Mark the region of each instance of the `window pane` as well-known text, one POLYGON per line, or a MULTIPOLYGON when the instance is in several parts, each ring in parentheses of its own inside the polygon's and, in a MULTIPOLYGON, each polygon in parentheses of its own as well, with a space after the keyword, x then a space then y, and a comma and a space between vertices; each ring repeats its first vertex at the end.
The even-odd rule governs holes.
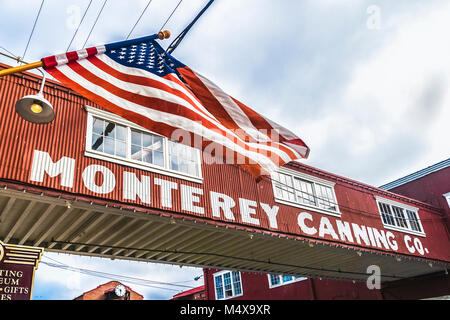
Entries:
POLYGON ((218 276, 215 278, 216 290, 216 295, 217 299, 223 299, 224 297, 223 285, 222 280, 222 276, 218 276))
POLYGON ((93 123, 93 133, 95 134, 102 135, 103 133, 104 125, 104 121, 100 119, 94 118, 93 123))
POLYGON ((104 153, 111 154, 109 155, 114 155, 115 153, 115 148, 114 139, 108 138, 104 138, 104 153))
POLYGON ((92 144, 91 149, 94 150, 98 151, 103 152, 103 137, 99 135, 93 134, 92 137, 92 144))
POLYGON ((116 141, 116 155, 120 157, 126 158, 127 154, 126 143, 122 141, 116 141))
POLYGON ((280 276, 278 275, 271 274, 270 277, 270 282, 272 286, 274 286, 280 284, 281 282, 280 276))
POLYGON ((295 178, 294 181, 294 186, 296 190, 297 197, 297 201, 308 205, 316 205, 316 203, 313 188, 313 183, 301 179, 295 178))
POLYGON ((233 294, 231 282, 231 277, 230 273, 225 273, 223 276, 224 283, 225 297, 227 297, 228 298, 233 296, 233 294))
POLYGON ((316 185, 316 189, 318 197, 318 202, 320 206, 321 207, 328 210, 335 210, 335 207, 333 203, 334 201, 330 188, 325 186, 320 185, 316 185))
POLYGON ((163 139, 162 137, 154 136, 153 139, 153 151, 162 152, 163 152, 163 139))
POLYGON ((142 156, 142 161, 147 163, 152 164, 153 162, 153 158, 152 149, 150 148, 143 148, 142 150, 141 148, 142 156))
POLYGON ((194 161, 190 161, 188 165, 188 174, 195 176, 199 176, 198 169, 198 165, 194 161))
POLYGON ((189 174, 189 169, 188 162, 185 160, 187 159, 179 158, 179 171, 185 173, 189 174))
POLYGON ((173 154, 170 158, 170 169, 178 171, 179 170, 179 166, 178 161, 179 163, 178 157, 174 155, 173 154))
POLYGON ((383 203, 379 203, 379 206, 382 217, 383 222, 386 224, 390 225, 395 226, 394 219, 392 214, 391 209, 389 205, 383 203))
POLYGON ((186 146, 180 143, 169 141, 169 157, 170 169, 174 170, 191 175, 195 176, 199 176, 198 163, 199 165, 198 151, 192 147, 186 146))
POLYGON ((285 283, 291 281, 292 281, 292 276, 283 276, 283 283, 285 283))
POLYGON ((242 293, 242 288, 241 283, 240 276, 239 272, 233 272, 232 274, 233 282, 234 294, 235 296, 238 295, 242 293))
POLYGON ((134 160, 142 161, 142 155, 141 148, 140 146, 132 145, 131 148, 131 158, 134 160))
MULTIPOLYGON (((159 166, 164 167, 164 149, 163 138, 158 136, 147 133, 137 132, 139 131, 131 130, 131 140, 132 144, 131 149, 132 159, 159 166)), ((177 167, 177 163, 174 167, 177 167)))
POLYGON ((131 143, 135 145, 141 146, 142 144, 141 135, 142 134, 133 130, 131 132, 131 143))
POLYGON ((110 155, 126 158, 127 154, 126 137, 126 127, 118 125, 114 123, 105 121, 100 119, 94 118, 93 122, 92 135, 92 142, 91 149, 96 151, 103 152, 110 155))
POLYGON ((164 165, 164 156, 163 152, 153 152, 153 158, 154 164, 163 167, 164 165))
POLYGON ((105 121, 105 126, 104 135, 105 137, 109 137, 113 138, 115 137, 114 130, 116 126, 114 123, 110 123, 105 121))
POLYGON ((277 186, 275 186, 275 191, 276 197, 280 197, 281 198, 283 194, 282 189, 281 187, 277 186))
POLYGON ((151 148, 153 144, 153 136, 148 134, 142 134, 142 146, 146 148, 151 148))
POLYGON ((392 206, 393 211, 395 215, 395 221, 398 227, 408 228, 405 217, 403 211, 403 209, 395 206, 392 206))
POLYGON ((125 142, 126 140, 127 132, 126 127, 125 127, 118 125, 116 127, 115 138, 118 140, 125 142))
POLYGON ((422 232, 416 213, 412 211, 408 210, 406 210, 408 217, 412 230, 422 232))

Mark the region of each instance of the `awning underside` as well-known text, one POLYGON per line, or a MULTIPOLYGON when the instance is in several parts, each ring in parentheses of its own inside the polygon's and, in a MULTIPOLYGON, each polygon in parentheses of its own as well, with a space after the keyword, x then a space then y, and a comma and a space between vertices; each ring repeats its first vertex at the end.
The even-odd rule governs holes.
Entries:
POLYGON ((77 201, 69 203, 63 199, 14 190, 8 188, 0 190, 0 240, 7 243, 43 247, 48 251, 72 254, 200 267, 208 267, 255 272, 366 281, 368 277, 367 268, 372 265, 380 266, 382 281, 391 281, 444 271, 449 265, 441 262, 388 254, 356 248, 346 248, 332 244, 314 243, 306 239, 281 238, 277 236, 259 233, 249 230, 237 229, 233 226, 217 226, 211 221, 205 221, 166 217, 153 212, 148 214, 77 201))

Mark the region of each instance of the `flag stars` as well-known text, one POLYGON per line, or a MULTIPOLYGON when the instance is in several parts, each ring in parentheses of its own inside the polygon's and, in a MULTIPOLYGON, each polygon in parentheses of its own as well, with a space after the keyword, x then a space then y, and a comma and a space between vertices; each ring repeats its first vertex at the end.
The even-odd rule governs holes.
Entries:
POLYGON ((176 64, 165 52, 161 51, 158 46, 154 46, 152 42, 148 43, 143 43, 115 49, 108 52, 109 56, 120 63, 130 67, 138 68, 157 75, 161 77, 174 71, 176 64))

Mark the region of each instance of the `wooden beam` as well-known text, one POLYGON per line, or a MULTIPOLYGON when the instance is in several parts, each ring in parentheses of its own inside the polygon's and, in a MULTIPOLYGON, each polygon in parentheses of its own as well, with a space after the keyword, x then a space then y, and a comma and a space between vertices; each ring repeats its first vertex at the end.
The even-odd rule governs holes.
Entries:
POLYGON ((23 212, 22 212, 17 220, 9 231, 4 240, 5 243, 8 243, 13 236, 16 231, 22 224, 24 220, 30 212, 35 204, 37 204, 33 201, 30 201, 23 212))

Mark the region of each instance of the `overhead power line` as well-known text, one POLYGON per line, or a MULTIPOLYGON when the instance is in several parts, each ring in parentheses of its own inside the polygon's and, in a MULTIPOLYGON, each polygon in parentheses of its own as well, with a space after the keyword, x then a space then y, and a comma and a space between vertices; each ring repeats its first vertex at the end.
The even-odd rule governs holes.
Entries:
POLYGON ((136 22, 130 31, 127 37, 126 36, 126 40, 128 40, 135 28, 140 21, 143 16, 148 8, 152 1, 153 0, 149 0, 149 1, 144 9, 136 22))
POLYGON ((69 271, 87 275, 102 278, 124 282, 131 283, 137 285, 149 287, 166 290, 176 291, 189 289, 193 289, 193 287, 176 283, 168 282, 164 282, 132 277, 110 273, 103 272, 81 268, 71 266, 60 262, 53 259, 49 257, 44 257, 55 262, 55 263, 44 261, 40 262, 50 267, 69 271))
POLYGON ((171 18, 182 2, 184 0, 180 0, 176 7, 173 10, 167 19, 162 26, 159 31, 162 31, 163 29, 171 18))
POLYGON ((74 34, 66 50, 66 52, 68 52, 72 43, 76 36, 82 23, 83 23, 85 17, 91 5, 93 0, 90 0, 90 1, 86 9, 74 34))
POLYGON ((82 48, 84 49, 92 33, 92 32, 96 25, 99 19, 100 15, 101 15, 106 4, 108 0, 105 0, 99 12, 93 25, 90 30, 90 31, 84 43, 82 48))
POLYGON ((169 46, 167 50, 166 51, 170 54, 175 50, 184 38, 186 35, 198 20, 206 11, 212 4, 215 0, 210 0, 206 5, 197 15, 191 23, 181 32, 169 46))
POLYGON ((24 59, 26 54, 31 40, 34 33, 35 29, 36 26, 42 10, 43 6, 45 0, 42 0, 39 10, 34 22, 33 27, 31 32, 26 46, 24 52, 22 56, 22 59, 24 59))

